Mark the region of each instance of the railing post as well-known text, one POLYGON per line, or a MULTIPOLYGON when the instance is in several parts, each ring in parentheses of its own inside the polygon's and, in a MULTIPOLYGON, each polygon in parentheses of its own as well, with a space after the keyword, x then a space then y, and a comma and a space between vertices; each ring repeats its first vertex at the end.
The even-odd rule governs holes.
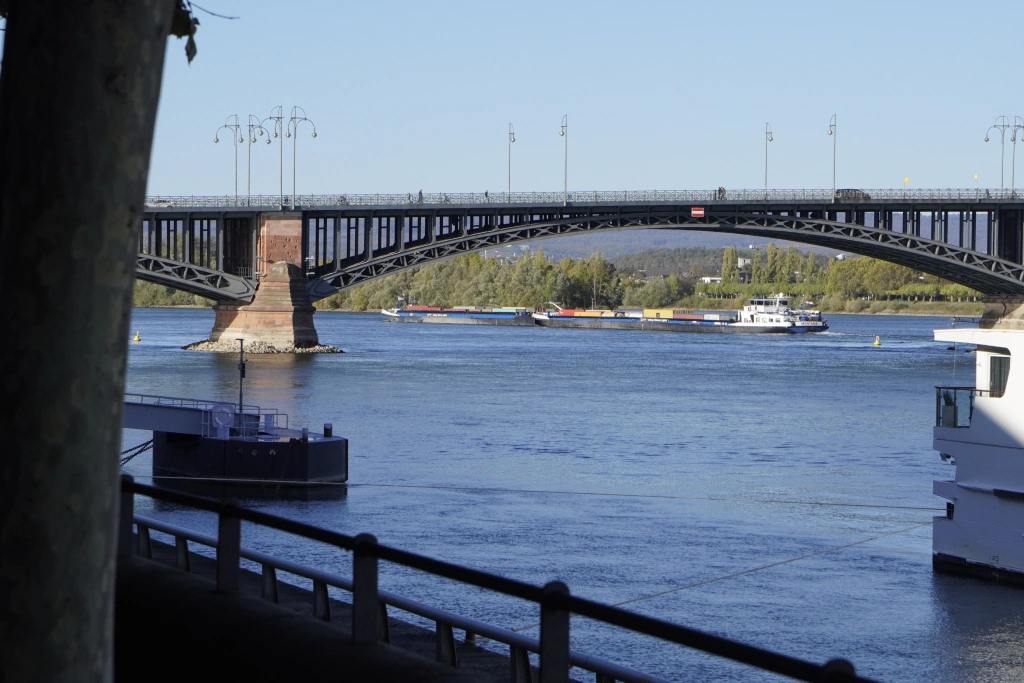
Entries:
POLYGON ((510 651, 511 683, 532 683, 532 672, 528 650, 514 645, 510 645, 510 651))
POLYGON ((186 572, 191 572, 189 548, 187 539, 180 536, 175 536, 176 562, 177 568, 186 572))
POLYGON ((218 522, 218 539, 216 553, 216 593, 221 594, 234 594, 238 592, 240 565, 240 520, 237 514, 233 514, 237 506, 236 502, 230 501, 225 503, 220 512, 218 522))
POLYGON ((314 580, 313 584, 314 602, 314 617, 321 620, 330 622, 330 609, 329 596, 326 583, 320 581, 314 580))
POLYGON ((823 679, 824 683, 840 683, 853 680, 856 676, 856 671, 854 666, 850 661, 840 658, 835 658, 827 662, 823 667, 823 679))
POLYGON ((265 563, 262 566, 262 598, 275 603, 279 602, 278 584, 275 567, 265 563))
POLYGON ((566 599, 569 595, 569 589, 563 582, 554 581, 544 585, 541 603, 540 638, 540 683, 567 683, 569 679, 569 650, 570 614, 566 605, 566 599))
POLYGON ((458 661, 454 633, 452 625, 439 621, 435 622, 435 659, 439 662, 454 667, 458 667, 458 661))
POLYGON ((150 532, 149 528, 140 524, 138 526, 139 548, 139 555, 144 558, 148 559, 152 559, 152 546, 150 532))
POLYGON ((356 536, 353 549, 353 563, 352 614, 353 618, 352 631, 352 642, 358 644, 369 644, 376 643, 379 636, 378 617, 379 611, 378 600, 378 559, 376 553, 377 540, 373 535, 364 533, 356 536))
POLYGON ((125 486, 130 486, 134 483, 134 479, 131 475, 121 474, 120 509, 118 543, 118 557, 130 557, 133 553, 134 495, 132 491, 124 491, 125 486))
POLYGON ((379 630, 378 639, 380 642, 389 643, 391 642, 390 635, 390 629, 387 610, 387 604, 382 601, 378 601, 379 609, 378 622, 379 630))

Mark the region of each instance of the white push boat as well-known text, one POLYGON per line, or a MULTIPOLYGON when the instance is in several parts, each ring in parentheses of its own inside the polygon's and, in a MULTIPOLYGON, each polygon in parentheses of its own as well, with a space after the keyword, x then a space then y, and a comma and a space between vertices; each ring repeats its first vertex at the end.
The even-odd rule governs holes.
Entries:
POLYGON ((753 299, 740 311, 739 320, 730 326, 737 328, 749 328, 753 331, 763 332, 770 331, 782 331, 794 333, 815 332, 822 332, 828 329, 827 321, 823 320, 820 311, 807 309, 794 309, 790 308, 788 299, 780 297, 753 299))

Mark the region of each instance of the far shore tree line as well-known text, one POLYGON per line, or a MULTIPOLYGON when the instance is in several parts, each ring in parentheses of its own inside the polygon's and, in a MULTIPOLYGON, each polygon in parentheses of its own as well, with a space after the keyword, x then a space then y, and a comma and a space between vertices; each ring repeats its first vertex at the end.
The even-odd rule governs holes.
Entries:
MULTIPOLYGON (((750 298, 783 294, 801 301, 809 300, 825 311, 900 310, 944 302, 947 308, 953 303, 961 305, 956 312, 969 313, 980 297, 978 292, 899 265, 867 257, 823 258, 819 253, 769 245, 765 251, 735 248, 654 250, 607 260, 599 252, 585 258, 550 262, 542 250, 513 259, 490 258, 474 253, 404 271, 338 293, 316 303, 317 309, 363 311, 394 307, 400 302, 440 306, 517 306, 543 308, 553 301, 566 308, 615 308, 620 306, 737 309, 750 298), (699 276, 721 276, 721 282, 703 282, 699 276), (716 272, 710 265, 713 256, 720 268, 716 272), (648 270, 663 273, 650 276, 648 270)), ((212 301, 160 285, 138 281, 135 290, 135 306, 212 306, 212 301)))
POLYGON ((981 297, 980 293, 970 288, 890 262, 866 257, 830 258, 822 262, 819 255, 812 251, 801 252, 790 247, 784 250, 770 243, 765 253, 756 250, 750 258, 751 264, 742 269, 737 266, 738 254, 734 247, 724 248, 720 283, 701 283, 696 286, 697 295, 712 299, 737 299, 737 306, 748 298, 783 294, 815 301, 825 310, 859 311, 869 307, 876 311, 906 309, 909 304, 925 302, 977 303, 981 297))

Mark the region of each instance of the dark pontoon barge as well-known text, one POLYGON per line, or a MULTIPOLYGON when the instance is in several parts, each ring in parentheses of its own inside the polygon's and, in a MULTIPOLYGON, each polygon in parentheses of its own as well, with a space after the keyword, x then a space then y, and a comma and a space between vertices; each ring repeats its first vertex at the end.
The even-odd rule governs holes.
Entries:
POLYGON ((307 429, 289 429, 287 415, 272 409, 214 401, 136 394, 125 394, 123 428, 153 431, 153 476, 200 478, 208 480, 269 481, 300 484, 345 482, 348 477, 348 443, 346 438, 334 436, 332 424, 324 424, 323 434, 310 434, 307 429))

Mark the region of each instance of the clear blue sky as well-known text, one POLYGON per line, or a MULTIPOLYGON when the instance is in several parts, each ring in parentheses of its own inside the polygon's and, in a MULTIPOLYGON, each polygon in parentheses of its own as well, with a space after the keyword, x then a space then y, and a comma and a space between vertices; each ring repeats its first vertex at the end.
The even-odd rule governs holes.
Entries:
MULTIPOLYGON (((275 105, 302 105, 317 127, 317 139, 304 127, 299 138, 298 191, 324 193, 504 190, 506 183, 507 125, 514 123, 517 140, 512 149, 512 190, 561 190, 563 151, 558 127, 563 114, 569 115, 569 189, 685 189, 762 187, 766 121, 775 133, 769 148, 769 186, 784 188, 830 187, 833 143, 827 134, 830 115, 838 114, 838 186, 843 187, 899 187, 907 176, 911 187, 971 187, 978 172, 982 187, 999 187, 999 143, 981 141, 997 115, 1024 116, 1023 54, 1024 2, 599 2, 284 2, 205 0, 203 7, 242 18, 231 22, 201 14, 197 60, 187 66, 181 40, 170 40, 149 185, 150 194, 229 194, 233 184, 233 157, 228 135, 213 145, 214 132, 229 114, 267 116, 275 105)), ((277 193, 279 148, 261 143, 252 149, 252 192, 277 193)), ((239 191, 245 193, 246 148, 239 146, 239 191)), ((285 154, 286 193, 291 187, 291 144, 285 154)), ((1010 182, 1010 142, 1007 134, 1006 185, 1010 182)), ((1024 185, 1024 158, 1020 159, 1018 185, 1024 185)))

